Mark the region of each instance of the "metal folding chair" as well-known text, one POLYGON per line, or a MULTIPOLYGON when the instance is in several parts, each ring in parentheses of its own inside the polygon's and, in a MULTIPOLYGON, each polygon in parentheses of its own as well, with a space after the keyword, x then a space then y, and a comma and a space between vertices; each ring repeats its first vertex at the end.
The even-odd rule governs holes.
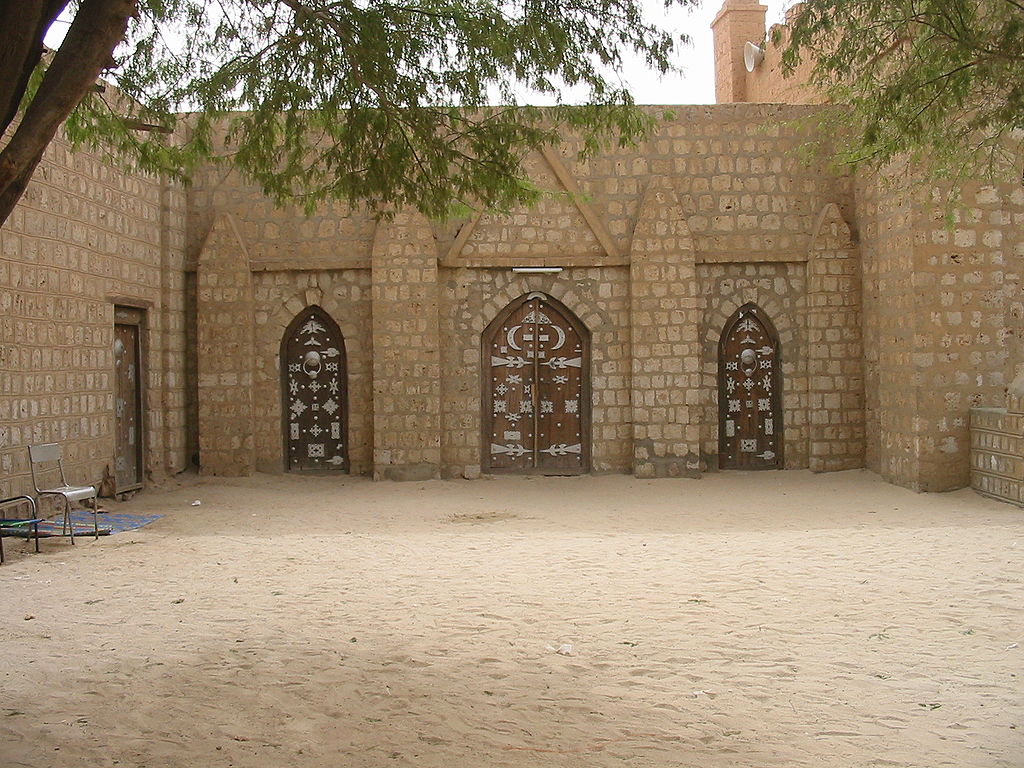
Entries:
POLYGON ((38 516, 36 503, 33 497, 26 495, 22 495, 0 500, 0 509, 10 505, 27 503, 31 510, 31 516, 27 518, 7 518, 4 513, 0 513, 0 563, 4 563, 3 538, 4 532, 22 528, 27 528, 31 530, 35 541, 35 551, 39 553, 39 538, 38 525, 41 520, 38 516))
POLYGON ((57 443, 28 446, 33 484, 39 501, 45 496, 55 496, 63 500, 64 522, 61 535, 69 535, 74 545, 74 531, 71 518, 72 502, 82 502, 92 499, 95 539, 99 538, 97 507, 97 489, 92 486, 72 486, 68 484, 62 464, 62 447, 57 443), (61 485, 42 489, 36 473, 50 472, 59 471, 61 485))

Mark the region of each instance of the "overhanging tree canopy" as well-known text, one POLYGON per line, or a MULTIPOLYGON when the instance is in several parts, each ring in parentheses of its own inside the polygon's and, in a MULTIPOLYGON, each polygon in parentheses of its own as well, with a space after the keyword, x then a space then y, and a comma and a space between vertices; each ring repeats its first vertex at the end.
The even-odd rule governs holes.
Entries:
MULTIPOLYGON (((650 126, 613 74, 626 55, 640 54, 653 69, 667 73, 676 39, 643 20, 640 0, 79 0, 69 5, 71 23, 63 43, 51 56, 43 56, 43 38, 68 0, 0 0, 0 27, 11 44, 0 49, 0 130, 21 122, 0 150, 0 224, 11 213, 45 148, 66 117, 66 132, 75 141, 98 142, 133 159, 141 168, 186 177, 201 162, 230 162, 279 202, 299 200, 310 210, 325 199, 414 206, 429 215, 443 215, 461 202, 500 207, 530 200, 538 193, 522 180, 520 160, 527 150, 556 142, 563 128, 582 134, 586 153, 608 141, 629 142, 650 126), (516 107, 516 94, 524 89, 556 98, 556 107, 516 107), (585 106, 567 106, 557 97, 566 87, 585 92, 585 106), (112 68, 120 93, 93 88, 97 76, 112 68), (165 130, 183 127, 185 140, 167 140, 165 130)), ((694 0, 665 0, 665 5, 686 5, 694 0)))
POLYGON ((830 102, 851 105, 848 112, 830 114, 851 141, 840 146, 840 160, 880 167, 901 156, 909 157, 930 179, 978 177, 992 181, 1014 179, 1020 183, 1024 140, 1024 4, 1018 0, 807 0, 791 23, 782 65, 791 72, 804 56, 813 58, 812 81, 830 102))

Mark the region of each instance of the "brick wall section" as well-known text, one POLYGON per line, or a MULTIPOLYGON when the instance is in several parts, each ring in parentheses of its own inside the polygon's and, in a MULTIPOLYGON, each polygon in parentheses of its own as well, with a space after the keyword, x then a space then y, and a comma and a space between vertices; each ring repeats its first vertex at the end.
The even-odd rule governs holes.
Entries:
POLYGON ((655 177, 650 183, 639 211, 630 258, 632 369, 631 395, 634 461, 633 471, 639 477, 696 476, 701 471, 699 405, 700 389, 698 323, 694 245, 677 195, 665 179, 655 177))
POLYGON ((890 481, 920 491, 941 491, 962 487, 969 483, 969 408, 1003 405, 1009 349, 1005 307, 1015 288, 1005 282, 1009 237, 1008 197, 995 188, 965 187, 952 226, 946 222, 945 194, 935 189, 908 189, 905 179, 898 187, 885 178, 865 177, 859 186, 864 268, 867 405, 869 449, 869 464, 890 481))
POLYGON ((525 263, 554 263, 567 258, 586 258, 600 261, 606 254, 575 203, 544 157, 535 152, 525 160, 524 167, 532 183, 547 192, 532 209, 516 211, 508 214, 484 213, 474 225, 472 232, 461 249, 461 258, 475 261, 486 260, 489 264, 514 266, 525 263))
POLYGON ((867 458, 868 466, 891 482, 919 490, 920 471, 914 426, 918 407, 918 374, 913 371, 914 338, 916 327, 913 244, 914 240, 913 205, 905 190, 894 182, 862 178, 858 188, 858 207, 864 280, 864 320, 867 458))
POLYGON ((281 411, 283 399, 281 389, 280 347, 284 332, 296 315, 311 305, 321 306, 337 323, 344 338, 347 368, 347 391, 349 414, 347 443, 351 474, 368 474, 372 469, 373 431, 373 415, 370 303, 370 269, 338 271, 269 271, 254 273, 254 410, 263 416, 254 423, 256 470, 264 472, 281 472, 284 466, 281 411))
MULTIPOLYGON (((707 339, 692 336, 700 317, 750 290, 781 312, 799 312, 806 284, 805 266, 816 215, 828 201, 837 201, 844 212, 852 209, 851 179, 829 175, 824 167, 805 163, 792 152, 803 139, 793 119, 807 114, 807 109, 730 104, 721 107, 683 107, 650 138, 636 147, 617 147, 581 162, 576 156, 578 141, 569 135, 560 149, 527 159, 536 182, 553 190, 538 208, 430 226, 438 246, 408 218, 382 228, 377 249, 392 248, 397 272, 385 269, 383 257, 369 272, 372 228, 364 212, 325 208, 307 226, 298 210, 270 214, 257 190, 232 178, 203 178, 191 194, 195 227, 209 221, 209 207, 231 214, 257 242, 247 242, 256 295, 255 407, 256 467, 277 472, 280 448, 276 360, 285 304, 306 304, 310 290, 325 298, 341 290, 334 316, 348 339, 365 338, 365 356, 397 343, 387 359, 374 353, 374 394, 361 405, 349 402, 354 431, 362 407, 377 420, 358 433, 370 435, 381 454, 377 469, 409 464, 420 468, 392 476, 438 471, 447 476, 476 476, 480 463, 480 331, 509 302, 532 289, 550 294, 576 313, 592 332, 593 471, 630 471, 633 466, 631 333, 637 332, 659 356, 670 343, 679 349, 649 364, 658 368, 654 398, 670 398, 687 412, 666 429, 687 447, 660 448, 675 474, 683 465, 669 455, 682 449, 694 471, 702 450, 706 461, 717 462, 716 374, 705 374, 706 359, 686 354, 685 349, 706 350, 707 339), (663 226, 690 232, 692 262, 659 264, 677 279, 636 281, 653 307, 667 300, 687 303, 692 330, 637 325, 630 315, 631 254, 642 240, 664 238, 663 226), (422 388, 432 403, 432 378, 415 369, 421 351, 412 351, 401 321, 416 323, 409 311, 436 278, 439 291, 434 322, 424 315, 425 329, 437 321, 440 336, 440 428, 407 429, 406 417, 429 420, 431 411, 404 412, 405 387, 422 388), (655 178, 678 203, 658 221, 640 213, 644 194, 655 178), (559 275, 513 275, 511 266, 541 264, 563 267, 559 275), (407 458, 408 451, 432 451, 436 439, 440 459, 407 458), (412 241, 423 243, 423 252, 440 254, 441 267, 418 255, 412 241), (681 393, 667 377, 682 377, 691 391, 681 393), (333 248, 320 236, 321 230, 339 233, 333 248), (310 258, 302 257, 305 237, 312 237, 310 258), (391 412, 379 408, 382 394, 389 394, 391 412)), ((800 332, 784 322, 789 343, 784 371, 788 403, 787 466, 807 466, 806 371, 800 332)))
POLYGON ((429 222, 417 214, 399 211, 392 221, 383 221, 378 225, 372 253, 372 318, 374 439, 373 472, 375 478, 403 480, 426 479, 438 476, 440 471, 440 344, 438 318, 438 268, 437 249, 429 222))
POLYGON ((145 471, 147 482, 159 480, 185 467, 183 346, 184 298, 178 289, 183 258, 184 204, 181 192, 153 178, 125 172, 106 163, 99 153, 72 150, 60 135, 50 145, 21 202, 0 231, 0 497, 30 490, 26 445, 52 441, 63 444, 69 481, 98 484, 114 463, 113 309, 116 303, 137 306, 147 311, 143 339, 145 471))
MULTIPOLYGON (((952 228, 946 222, 943 204, 922 204, 916 209, 914 286, 916 295, 915 377, 919 388, 916 424, 921 466, 920 488, 927 491, 955 489, 969 484, 969 409, 973 406, 1004 406, 1008 347, 1005 334, 1006 264, 1008 260, 1007 199, 996 188, 971 185, 962 190, 962 207, 955 212, 952 228)), ((931 197, 945 199, 941 193, 933 189, 931 197)))
MULTIPOLYGON (((836 202, 846 218, 852 218, 852 177, 832 174, 824 160, 805 161, 796 151, 807 139, 800 122, 816 110, 812 107, 740 104, 646 108, 647 112, 661 121, 658 130, 635 147, 615 147, 582 161, 577 158, 578 140, 568 135, 558 153, 566 169, 577 181, 584 200, 602 221, 621 258, 614 260, 597 252, 590 234, 573 230, 564 233, 545 250, 541 241, 554 231, 542 226, 544 217, 525 210, 480 221, 466 244, 486 241, 490 248, 486 261, 470 264, 482 267, 507 267, 530 264, 562 266, 622 266, 626 262, 644 193, 653 177, 665 176, 680 196, 695 248, 697 261, 732 261, 805 260, 816 215, 827 202, 836 202), (663 120, 667 108, 672 116, 663 120)), ((444 266, 470 266, 468 254, 450 255, 453 244, 465 223, 461 221, 436 231, 444 266)), ((579 217, 573 217, 574 226, 586 226, 579 217)))
POLYGON ((353 210, 343 203, 326 204, 309 217, 296 207, 277 207, 254 185, 244 182, 234 173, 215 168, 198 173, 189 191, 188 251, 194 263, 217 214, 223 212, 232 214, 241 237, 248 247, 253 265, 293 267, 300 263, 307 268, 317 268, 342 259, 368 268, 375 223, 373 218, 360 209, 353 210))
POLYGON ((179 186, 163 182, 160 186, 160 300, 153 312, 159 312, 159 341, 160 357, 149 370, 153 387, 159 391, 159 401, 151 404, 148 417, 146 454, 155 457, 154 465, 158 466, 157 477, 181 471, 190 462, 187 441, 188 417, 188 378, 184 369, 188 355, 186 333, 188 303, 185 294, 185 224, 186 194, 179 186))
POLYGON ((250 475, 255 466, 253 394, 254 338, 253 316, 254 312, 252 281, 248 252, 231 217, 224 215, 217 217, 202 249, 197 271, 197 367, 200 396, 198 406, 200 469, 203 474, 233 476, 250 475))
POLYGON ((806 317, 809 395, 808 400, 810 441, 809 450, 809 468, 813 471, 836 471, 864 466, 864 396, 860 261, 849 228, 835 204, 829 204, 821 211, 807 264, 807 313, 806 317))

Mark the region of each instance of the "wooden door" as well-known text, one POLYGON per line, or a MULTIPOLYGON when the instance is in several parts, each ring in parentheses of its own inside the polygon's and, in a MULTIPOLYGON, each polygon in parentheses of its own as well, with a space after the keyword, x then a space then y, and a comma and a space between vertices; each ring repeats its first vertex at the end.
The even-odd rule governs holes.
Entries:
POLYGON ((118 307, 115 311, 114 341, 115 437, 114 476, 116 494, 139 489, 143 484, 143 432, 141 350, 141 330, 144 314, 142 310, 118 307))
POLYGON ((726 469, 777 469, 783 467, 781 348, 773 325, 755 304, 747 304, 740 308, 726 323, 719 345, 719 467, 726 469))
POLYGON ((582 323, 566 308, 544 294, 532 293, 512 302, 485 330, 482 338, 483 404, 482 424, 484 433, 482 465, 486 472, 563 475, 586 473, 590 465, 590 380, 589 335, 582 323))
POLYGON ((347 434, 347 379, 344 340, 336 323, 323 309, 312 305, 299 313, 286 330, 281 343, 282 413, 285 466, 286 470, 321 470, 348 471, 347 434))

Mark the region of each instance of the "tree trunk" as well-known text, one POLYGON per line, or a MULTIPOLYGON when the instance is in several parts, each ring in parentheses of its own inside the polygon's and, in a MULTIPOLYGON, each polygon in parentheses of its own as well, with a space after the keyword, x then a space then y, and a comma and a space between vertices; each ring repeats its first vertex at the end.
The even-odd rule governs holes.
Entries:
MULTIPOLYGON (((55 54, 35 96, 26 107, 21 121, 5 147, 0 152, 0 227, 5 222, 20 198, 43 154, 59 127, 96 81, 102 71, 110 65, 113 49, 123 40, 129 19, 136 13, 136 0, 82 0, 63 43, 55 54)), ((0 20, 17 15, 10 7, 34 6, 38 12, 26 23, 19 14, 12 40, 22 41, 17 28, 30 24, 35 28, 44 23, 46 9, 52 12, 53 0, 0 0, 0 20)), ((0 69, 0 80, 9 77, 17 82, 26 80, 23 69, 9 71, 0 69)), ((11 101, 16 105, 25 91, 22 85, 21 94, 12 93, 8 98, 7 112, 11 101)), ((22 58, 22 68, 31 60, 32 54, 30 49, 22 58)), ((5 46, 0 61, 10 61, 5 46)), ((0 99, 0 109, 6 107, 0 99)))
POLYGON ((66 4, 66 0, 0 0, 0 29, 4 30, 4 38, 0 50, 0 135, 8 128, 15 117, 32 72, 41 59, 44 48, 43 39, 46 32, 66 4))

